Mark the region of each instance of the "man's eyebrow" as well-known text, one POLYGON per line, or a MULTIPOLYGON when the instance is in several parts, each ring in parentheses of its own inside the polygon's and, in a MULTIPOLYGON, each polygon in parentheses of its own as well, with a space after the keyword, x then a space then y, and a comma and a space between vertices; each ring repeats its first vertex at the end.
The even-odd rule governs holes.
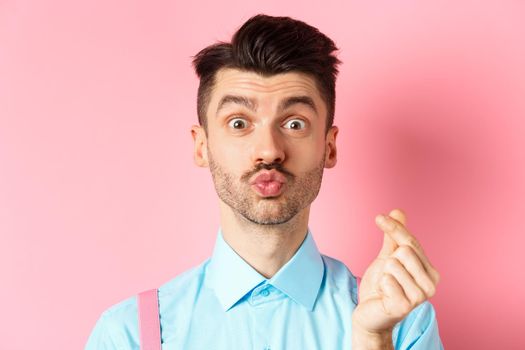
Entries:
MULTIPOLYGON (((236 104, 241 105, 253 111, 256 111, 257 107, 256 101, 245 96, 235 95, 225 95, 220 99, 217 109, 217 113, 228 104, 236 104)), ((310 96, 304 95, 298 96, 292 96, 285 99, 280 102, 278 109, 279 112, 281 112, 292 106, 297 104, 301 104, 307 106, 317 114, 317 108, 314 101, 310 96)))
POLYGON ((257 104, 254 100, 244 96, 234 95, 224 95, 219 102, 217 110, 217 114, 222 108, 228 104, 238 104, 243 106, 255 112, 257 108, 257 104))
POLYGON ((293 96, 285 99, 280 103, 278 108, 279 112, 281 112, 292 106, 296 104, 301 104, 305 105, 311 109, 317 114, 317 109, 315 104, 313 100, 310 96, 304 95, 300 96, 293 96))

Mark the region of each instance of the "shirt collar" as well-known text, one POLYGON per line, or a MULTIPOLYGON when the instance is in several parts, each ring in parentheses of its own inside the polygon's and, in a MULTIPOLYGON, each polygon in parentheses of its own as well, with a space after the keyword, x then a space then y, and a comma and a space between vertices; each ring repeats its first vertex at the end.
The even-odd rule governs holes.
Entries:
POLYGON ((244 296, 254 288, 265 281, 286 294, 295 301, 305 306, 308 310, 312 310, 320 288, 324 273, 324 263, 309 229, 302 244, 294 255, 271 279, 267 279, 252 267, 233 250, 223 238, 221 229, 219 229, 214 250, 208 269, 208 284, 215 292, 225 312, 233 306, 244 296))

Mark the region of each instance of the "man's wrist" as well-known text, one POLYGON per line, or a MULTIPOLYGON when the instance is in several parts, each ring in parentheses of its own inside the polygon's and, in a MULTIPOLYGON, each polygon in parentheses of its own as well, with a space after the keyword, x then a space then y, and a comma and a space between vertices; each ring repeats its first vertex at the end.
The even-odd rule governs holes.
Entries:
POLYGON ((392 339, 392 330, 381 332, 380 333, 370 332, 360 327, 353 321, 352 330, 352 350, 394 350, 392 339))

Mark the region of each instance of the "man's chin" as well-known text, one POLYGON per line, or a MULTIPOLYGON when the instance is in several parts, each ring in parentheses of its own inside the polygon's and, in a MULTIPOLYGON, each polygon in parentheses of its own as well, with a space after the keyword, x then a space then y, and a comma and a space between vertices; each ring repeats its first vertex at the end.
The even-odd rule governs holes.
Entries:
POLYGON ((292 217, 286 218, 278 218, 274 217, 268 218, 258 218, 260 217, 255 218, 247 217, 249 216, 244 216, 247 220, 254 224, 263 225, 279 225, 284 224, 288 222, 292 219, 292 217))
POLYGON ((282 209, 280 210, 270 210, 264 213, 260 213, 253 215, 253 213, 242 213, 242 216, 249 221, 256 224, 263 225, 275 225, 284 224, 291 220, 296 214, 283 215, 282 209))

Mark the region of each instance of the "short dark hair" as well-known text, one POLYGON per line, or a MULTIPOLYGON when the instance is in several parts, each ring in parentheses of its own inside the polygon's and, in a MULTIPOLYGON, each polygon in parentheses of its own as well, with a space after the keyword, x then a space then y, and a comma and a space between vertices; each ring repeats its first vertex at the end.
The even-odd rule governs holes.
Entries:
POLYGON ((209 102, 217 71, 222 68, 233 68, 246 71, 252 71, 265 76, 294 71, 305 73, 313 77, 320 94, 327 106, 326 131, 332 126, 335 112, 335 83, 338 72, 337 65, 342 62, 332 53, 338 49, 333 41, 316 28, 309 25, 304 22, 287 17, 276 17, 259 14, 252 17, 242 25, 232 37, 231 43, 221 42, 206 47, 193 57, 193 65, 200 80, 197 99, 197 109, 199 124, 207 130, 206 112, 209 102))

